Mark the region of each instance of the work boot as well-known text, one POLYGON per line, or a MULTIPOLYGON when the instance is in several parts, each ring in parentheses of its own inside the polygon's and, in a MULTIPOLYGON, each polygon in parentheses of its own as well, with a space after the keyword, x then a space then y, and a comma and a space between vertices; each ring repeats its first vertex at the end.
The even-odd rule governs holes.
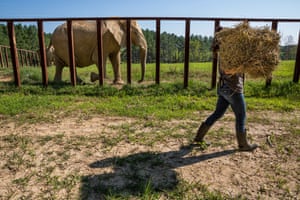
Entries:
MULTIPOLYGON (((210 126, 207 125, 203 122, 198 129, 196 137, 194 138, 194 142, 204 142, 203 140, 204 137, 208 131, 210 127, 210 126)), ((205 142, 208 146, 210 144, 209 142, 205 142)))
POLYGON ((238 132, 236 133, 239 149, 241 151, 251 151, 255 150, 258 146, 257 144, 249 144, 247 140, 247 135, 246 130, 243 132, 238 132))

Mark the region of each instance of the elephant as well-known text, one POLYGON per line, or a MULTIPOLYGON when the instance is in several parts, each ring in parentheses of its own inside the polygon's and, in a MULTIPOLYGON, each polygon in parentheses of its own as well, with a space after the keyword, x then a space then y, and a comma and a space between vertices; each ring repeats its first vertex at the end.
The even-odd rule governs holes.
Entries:
MULTIPOLYGON (((113 66, 114 78, 113 84, 123 84, 121 77, 120 66, 121 60, 120 51, 121 47, 126 47, 127 27, 127 20, 103 20, 101 26, 102 30, 103 58, 103 68, 106 69, 106 61, 108 56, 113 66)), ((98 66, 98 55, 97 26, 95 21, 73 21, 72 26, 73 30, 74 52, 76 67, 83 67, 95 64, 98 66)), ((64 66, 69 66, 68 40, 67 25, 65 22, 64 24, 60 25, 54 30, 48 49, 47 55, 51 53, 51 48, 55 58, 56 71, 55 74, 54 81, 57 82, 62 80, 62 71, 64 66)), ((140 83, 144 80, 146 64, 147 50, 147 43, 141 28, 135 20, 131 20, 131 41, 134 45, 139 46, 140 51, 141 69, 141 78, 140 83)), ((81 83, 81 80, 76 73, 77 81, 81 83)), ((92 73, 91 78, 92 80, 92 73)))
POLYGON ((50 66, 54 64, 55 62, 54 48, 52 45, 50 46, 46 49, 47 66, 50 66))

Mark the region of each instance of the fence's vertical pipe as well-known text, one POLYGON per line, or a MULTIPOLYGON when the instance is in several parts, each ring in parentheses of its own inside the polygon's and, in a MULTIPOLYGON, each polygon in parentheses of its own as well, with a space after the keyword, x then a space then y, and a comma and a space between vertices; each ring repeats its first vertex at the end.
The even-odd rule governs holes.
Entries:
POLYGON ((23 52, 22 50, 19 50, 19 54, 20 58, 19 60, 21 61, 21 66, 24 67, 24 63, 23 52))
MULTIPOLYGON (((272 23, 271 30, 275 32, 277 32, 278 26, 278 22, 276 21, 272 21, 272 23)), ((268 76, 266 79, 266 84, 265 82, 266 87, 269 87, 271 85, 272 79, 272 73, 269 78, 268 76)))
POLYGON ((8 53, 8 48, 5 48, 4 54, 5 54, 6 67, 9 68, 9 64, 8 53))
POLYGON ((189 57, 190 41, 190 19, 186 19, 185 26, 185 52, 184 69, 184 88, 186 88, 188 87, 188 83, 189 67, 189 57))
POLYGON ((34 57, 33 52, 30 51, 29 53, 30 57, 30 66, 34 66, 34 57))
MULTIPOLYGON (((34 56, 35 54, 35 65, 38 66, 39 66, 40 61, 41 62, 39 58, 40 58, 38 52, 35 52, 34 56)), ((46 59, 46 64, 47 62, 47 57, 46 59)))
POLYGON ((131 20, 129 19, 127 19, 127 35, 126 33, 127 37, 126 39, 127 43, 127 83, 130 84, 131 84, 131 20))
POLYGON ((35 61, 35 52, 32 51, 31 54, 32 62, 32 66, 36 67, 34 66, 36 66, 35 61))
POLYGON ((30 65, 28 66, 33 66, 33 59, 32 52, 28 51, 29 57, 29 61, 30 65))
POLYGON ((38 30, 39 46, 39 50, 40 56, 39 54, 40 60, 40 61, 42 72, 42 78, 43 84, 44 86, 48 86, 48 80, 47 65, 46 50, 44 40, 43 22, 42 20, 38 20, 38 30))
POLYGON ((73 33, 72 20, 68 19, 70 20, 67 20, 68 39, 68 44, 69 56, 70 74, 71 82, 73 86, 76 86, 76 68, 74 52, 74 40, 73 33))
POLYGON ((4 66, 4 64, 2 50, 2 46, 0 46, 0 62, 2 69, 4 66))
MULTIPOLYGON (((214 47, 213 49, 213 53, 212 51, 213 57, 212 72, 212 76, 211 87, 212 89, 216 87, 217 78, 217 74, 218 60, 218 54, 216 49, 214 47)), ((220 28, 220 22, 219 20, 215 20, 214 30, 214 34, 216 34, 216 31, 217 33, 219 26, 220 28)))
POLYGON ((160 84, 160 31, 161 33, 160 26, 161 28, 160 23, 160 19, 156 19, 156 76, 155 78, 156 84, 160 84))
POLYGON ((97 20, 97 40, 98 56, 98 65, 99 79, 99 83, 102 87, 104 83, 104 78, 103 61, 103 47, 102 30, 102 20, 97 20))
POLYGON ((23 53, 25 61, 25 66, 28 66, 28 56, 26 51, 23 52, 23 53))
POLYGON ((14 76, 15 85, 19 87, 21 86, 20 74, 19 67, 18 55, 17 51, 16 42, 15 34, 14 25, 13 21, 9 21, 7 24, 8 26, 8 30, 10 45, 11 54, 11 58, 13 66, 14 76))
POLYGON ((26 51, 23 51, 22 55, 23 53, 24 65, 24 66, 28 65, 27 60, 27 55, 26 51))
POLYGON ((31 56, 29 51, 25 50, 27 56, 27 60, 28 62, 27 67, 31 66, 31 56))
POLYGON ((300 32, 299 30, 298 43, 296 57, 295 65, 294 70, 293 82, 297 83, 299 82, 300 70, 300 32))

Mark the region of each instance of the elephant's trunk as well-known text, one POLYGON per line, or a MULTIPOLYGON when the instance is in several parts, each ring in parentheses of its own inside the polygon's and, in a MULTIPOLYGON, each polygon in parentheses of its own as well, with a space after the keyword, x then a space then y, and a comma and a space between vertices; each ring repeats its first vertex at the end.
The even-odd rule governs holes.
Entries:
POLYGON ((141 69, 141 80, 139 80, 139 82, 143 82, 144 81, 145 73, 146 66, 147 52, 147 46, 146 48, 144 47, 140 47, 140 53, 141 69))

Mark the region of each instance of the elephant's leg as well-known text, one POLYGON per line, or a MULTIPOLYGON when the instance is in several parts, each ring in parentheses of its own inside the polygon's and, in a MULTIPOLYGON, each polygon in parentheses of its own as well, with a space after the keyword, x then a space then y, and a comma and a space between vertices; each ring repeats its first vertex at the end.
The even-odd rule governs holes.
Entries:
POLYGON ((81 85, 85 85, 85 82, 78 76, 77 71, 75 68, 76 76, 76 82, 81 85))
MULTIPOLYGON (((95 82, 95 81, 99 80, 99 74, 95 73, 96 72, 91 72, 90 77, 91 82, 95 82)), ((95 62, 98 68, 98 73, 100 73, 100 70, 98 60, 98 56, 97 51, 95 55, 95 52, 92 57, 94 64, 95 62)), ((102 72, 104 73, 103 76, 105 78, 106 78, 105 73, 106 65, 107 55, 104 55, 103 58, 103 64, 102 68, 103 66, 102 72)))
POLYGON ((62 62, 59 58, 55 58, 55 63, 56 67, 54 79, 54 82, 61 82, 62 80, 62 75, 63 69, 65 65, 64 62, 62 62))
POLYGON ((120 51, 118 51, 118 52, 110 54, 109 57, 113 67, 114 75, 114 79, 113 83, 116 84, 124 84, 123 80, 121 78, 120 62, 121 60, 120 51))

